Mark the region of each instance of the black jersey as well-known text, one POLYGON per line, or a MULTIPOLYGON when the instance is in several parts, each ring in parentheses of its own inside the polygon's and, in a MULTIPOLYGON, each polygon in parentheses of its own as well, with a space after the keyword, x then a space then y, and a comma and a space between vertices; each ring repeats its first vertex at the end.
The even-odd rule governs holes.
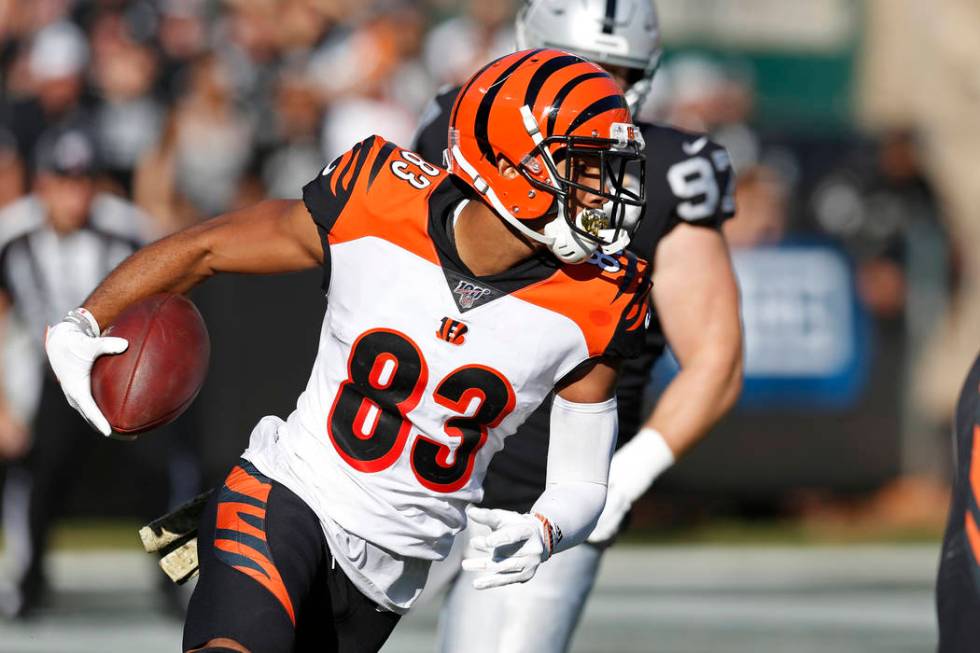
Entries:
MULTIPOLYGON (((727 151, 705 136, 661 125, 639 122, 646 145, 646 210, 628 249, 651 262, 655 270, 657 244, 680 222, 716 229, 734 214, 734 176, 727 151)), ((492 460, 485 480, 483 506, 526 512, 544 489, 551 401, 546 399, 492 460)), ((652 365, 664 350, 665 340, 655 315, 647 334, 647 348, 642 356, 625 362, 617 392, 619 408, 619 447, 631 438, 643 421, 643 396, 652 365)), ((443 163, 448 138, 449 114, 460 88, 452 88, 439 94, 424 111, 413 147, 425 160, 443 163)))

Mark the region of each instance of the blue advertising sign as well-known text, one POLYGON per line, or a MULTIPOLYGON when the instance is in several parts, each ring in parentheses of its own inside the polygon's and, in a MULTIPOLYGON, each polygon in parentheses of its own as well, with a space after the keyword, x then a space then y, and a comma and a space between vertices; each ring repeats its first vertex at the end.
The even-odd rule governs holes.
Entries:
MULTIPOLYGON (((869 323, 856 295, 853 271, 847 256, 834 246, 822 243, 807 243, 772 246, 733 251, 733 262, 740 289, 745 341, 745 383, 739 406, 762 410, 773 409, 843 410, 855 405, 866 382, 870 351, 869 323)), ((654 369, 654 384, 661 386, 676 372, 677 364, 672 356, 664 356, 654 369)))

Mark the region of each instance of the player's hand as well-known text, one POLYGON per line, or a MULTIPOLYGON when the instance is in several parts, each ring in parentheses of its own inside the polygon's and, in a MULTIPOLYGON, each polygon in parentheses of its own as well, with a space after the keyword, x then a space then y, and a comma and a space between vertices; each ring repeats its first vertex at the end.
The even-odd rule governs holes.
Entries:
POLYGON ((476 556, 464 559, 462 565, 464 570, 489 572, 476 578, 472 584, 477 589, 487 589, 530 580, 534 575, 538 566, 550 556, 551 550, 549 545, 550 533, 546 533, 547 525, 538 517, 531 514, 523 514, 507 510, 470 507, 467 511, 470 520, 488 527, 491 532, 487 535, 472 538, 470 545, 476 552, 476 556))
POLYGON ((96 404, 91 391, 91 371, 96 359, 104 354, 120 354, 128 348, 128 340, 115 337, 100 337, 97 321, 86 311, 77 309, 70 312, 64 321, 48 328, 45 339, 45 348, 49 361, 69 404, 78 411, 90 425, 105 436, 111 435, 111 426, 96 404))
POLYGON ((30 433, 25 424, 7 408, 3 406, 0 410, 0 459, 12 460, 20 458, 26 453, 30 443, 30 433))
POLYGON ((606 503, 595 527, 586 541, 591 544, 601 546, 608 544, 617 534, 623 520, 630 509, 632 504, 628 496, 611 480, 607 490, 606 503))

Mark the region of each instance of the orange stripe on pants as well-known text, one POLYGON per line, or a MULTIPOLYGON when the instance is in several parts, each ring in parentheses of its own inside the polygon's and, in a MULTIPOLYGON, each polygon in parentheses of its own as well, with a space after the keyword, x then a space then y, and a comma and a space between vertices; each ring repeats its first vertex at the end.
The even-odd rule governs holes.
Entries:
MULTIPOLYGON (((974 425, 970 467, 970 483, 975 504, 980 506, 980 425, 974 425)), ((965 524, 967 537, 976 563, 980 565, 980 531, 969 507, 966 511, 965 524)))

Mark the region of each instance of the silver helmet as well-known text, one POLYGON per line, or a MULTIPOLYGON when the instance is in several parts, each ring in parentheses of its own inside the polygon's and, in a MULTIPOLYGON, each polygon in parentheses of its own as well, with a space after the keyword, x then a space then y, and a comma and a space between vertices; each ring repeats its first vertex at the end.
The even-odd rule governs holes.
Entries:
POLYGON ((632 112, 635 116, 650 90, 653 77, 662 55, 660 31, 653 0, 525 0, 516 17, 516 36, 519 49, 542 48, 556 48, 581 56, 599 64, 627 67, 636 71, 636 79, 626 91, 625 96, 632 112))

